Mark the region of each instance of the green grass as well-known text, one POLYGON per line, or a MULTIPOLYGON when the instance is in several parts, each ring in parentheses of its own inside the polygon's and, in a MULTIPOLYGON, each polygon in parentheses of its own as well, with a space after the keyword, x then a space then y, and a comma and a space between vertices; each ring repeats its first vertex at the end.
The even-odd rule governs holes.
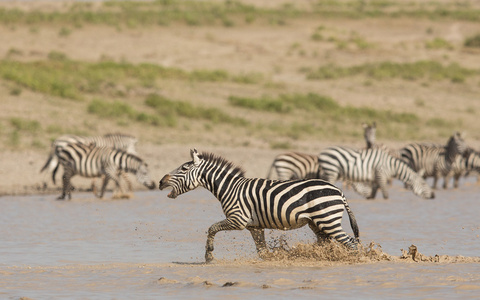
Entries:
POLYGON ((263 76, 257 73, 231 74, 224 70, 195 70, 190 72, 175 68, 170 68, 148 63, 134 64, 126 62, 103 61, 97 62, 83 62, 68 59, 65 54, 58 52, 51 52, 48 56, 49 60, 30 62, 23 62, 10 59, 0 60, 0 77, 6 80, 14 82, 20 86, 34 91, 64 98, 83 101, 85 93, 103 93, 116 87, 129 84, 133 81, 135 85, 146 87, 155 86, 155 81, 163 79, 174 79, 197 82, 233 82, 241 84, 255 84, 263 81, 263 76), (104 87, 111 87, 109 90, 104 87))
POLYGON ((465 47, 476 48, 480 48, 480 33, 475 35, 471 37, 470 37, 465 40, 464 45, 465 47))
POLYGON ((156 110, 157 114, 163 117, 182 117, 191 120, 193 119, 198 120, 204 120, 215 123, 225 123, 240 126, 244 126, 248 124, 248 122, 241 118, 233 117, 219 109, 210 107, 198 106, 193 106, 190 102, 182 101, 173 101, 157 94, 151 94, 145 98, 145 105, 156 110))
POLYGON ((440 49, 453 50, 454 48, 452 44, 445 40, 437 37, 437 38, 434 39, 430 41, 427 41, 425 45, 426 48, 429 49, 435 50, 440 49))
POLYGON ((423 79, 436 80, 449 80, 452 82, 463 82, 469 77, 480 75, 480 69, 470 69, 462 67, 456 63, 452 63, 448 65, 443 65, 439 62, 428 60, 430 61, 419 61, 411 63, 398 63, 390 62, 370 63, 349 67, 343 67, 332 65, 323 66, 316 69, 304 68, 299 71, 306 73, 306 77, 311 80, 322 80, 342 78, 352 76, 363 75, 376 80, 392 79, 397 78, 412 81, 423 79))
POLYGON ((414 3, 397 1, 357 0, 347 1, 319 1, 311 2, 310 6, 295 7, 295 3, 287 4, 280 2, 274 7, 259 7, 234 1, 211 2, 207 1, 104 1, 99 7, 95 7, 89 2, 77 2, 69 6, 63 11, 33 10, 29 11, 16 8, 0 8, 0 24, 12 26, 16 24, 24 24, 31 27, 40 24, 63 25, 66 29, 62 35, 70 32, 69 26, 77 27, 87 24, 134 28, 142 28, 146 26, 168 26, 174 24, 184 24, 190 26, 218 25, 228 27, 257 23, 268 24, 275 26, 286 24, 290 20, 305 18, 347 18, 351 19, 372 18, 419 18, 437 20, 449 19, 474 22, 480 22, 480 10, 466 5, 459 5, 455 2, 432 2, 414 3))

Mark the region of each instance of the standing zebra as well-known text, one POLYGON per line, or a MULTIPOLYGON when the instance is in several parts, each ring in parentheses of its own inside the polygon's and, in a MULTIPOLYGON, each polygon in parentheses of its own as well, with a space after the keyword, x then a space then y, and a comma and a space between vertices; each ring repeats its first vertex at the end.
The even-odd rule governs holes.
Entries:
POLYGON ((159 183, 160 190, 170 186, 172 190, 167 196, 174 199, 179 195, 201 186, 209 190, 221 203, 226 219, 212 225, 208 231, 205 258, 207 263, 213 261, 213 243, 216 233, 220 231, 248 229, 253 237, 257 251, 260 256, 267 250, 264 233, 264 228, 288 230, 298 228, 308 224, 316 235, 319 241, 328 238, 333 238, 350 249, 357 249, 359 230, 354 216, 342 191, 333 185, 318 179, 283 181, 274 180, 245 178, 243 170, 222 158, 210 153, 199 154, 196 150, 191 150, 192 161, 184 163, 178 168, 163 177, 159 183), (340 226, 344 208, 348 213, 355 238, 350 237, 340 226))
POLYGON ((303 153, 293 152, 289 152, 276 156, 272 164, 266 177, 267 179, 271 179, 271 177, 274 168, 277 174, 278 180, 305 179, 310 179, 319 178, 320 170, 318 160, 318 156, 303 153))
POLYGON ((445 174, 443 174, 444 178, 444 189, 448 188, 448 182, 451 176, 454 180, 453 184, 454 188, 458 188, 459 184, 459 180, 461 176, 467 176, 472 173, 480 173, 480 153, 471 148, 468 148, 463 155, 459 155, 452 164, 451 171, 445 174))
POLYGON ((368 149, 373 148, 376 143, 376 122, 372 122, 374 123, 371 125, 366 124, 368 123, 362 123, 362 127, 364 128, 364 136, 366 143, 366 148, 368 149))
POLYGON ((55 185, 55 176, 60 164, 55 153, 57 147, 64 147, 69 144, 81 143, 87 145, 92 144, 98 147, 108 147, 125 151, 132 154, 136 154, 135 146, 138 140, 132 136, 124 134, 108 134, 101 136, 91 136, 63 135, 52 142, 49 156, 46 162, 40 172, 42 172, 47 169, 52 173, 52 180, 55 185))
POLYGON ((446 146, 436 144, 420 143, 413 143, 406 146, 400 150, 402 160, 408 163, 411 168, 417 172, 423 175, 424 178, 430 177, 434 177, 434 181, 432 187, 436 188, 437 180, 445 174, 448 174, 452 168, 454 162, 458 156, 463 154, 467 148, 467 145, 460 133, 456 132, 449 138, 446 146))
POLYGON ((365 149, 361 150, 350 148, 337 146, 324 149, 319 155, 319 160, 322 171, 321 178, 333 184, 338 180, 342 179, 354 182, 354 188, 356 191, 370 199, 374 198, 379 187, 382 191, 384 199, 388 199, 387 182, 389 178, 394 177, 404 182, 408 188, 412 190, 415 194, 424 198, 434 198, 434 194, 423 178, 415 172, 404 162, 390 155, 386 152, 380 149, 365 149), (369 188, 367 184, 372 184, 369 188))
POLYGON ((102 147, 98 147, 93 144, 86 145, 81 143, 69 144, 63 146, 57 146, 55 150, 55 154, 64 169, 63 180, 63 188, 62 195, 57 199, 62 200, 67 196, 70 200, 72 187, 70 181, 73 176, 78 174, 84 177, 98 177, 105 175, 101 190, 98 197, 102 198, 106 187, 111 178, 121 191, 121 187, 119 175, 123 172, 127 172, 135 174, 138 182, 153 190, 155 186, 154 182, 149 177, 147 164, 137 156, 117 149, 102 147))

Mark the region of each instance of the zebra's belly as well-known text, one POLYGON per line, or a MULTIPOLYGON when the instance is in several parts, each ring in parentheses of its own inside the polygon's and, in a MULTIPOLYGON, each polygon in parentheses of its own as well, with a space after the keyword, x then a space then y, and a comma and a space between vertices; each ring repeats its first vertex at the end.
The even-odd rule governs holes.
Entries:
POLYGON ((281 220, 274 220, 266 218, 265 220, 260 220, 255 216, 247 223, 247 227, 258 228, 270 229, 289 230, 296 229, 304 226, 308 223, 310 219, 301 217, 296 220, 295 219, 285 220, 279 221, 281 220))

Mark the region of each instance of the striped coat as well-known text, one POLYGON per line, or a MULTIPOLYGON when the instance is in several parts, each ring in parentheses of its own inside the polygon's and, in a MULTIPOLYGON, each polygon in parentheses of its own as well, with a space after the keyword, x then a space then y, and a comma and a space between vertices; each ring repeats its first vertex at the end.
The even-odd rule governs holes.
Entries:
POLYGON ((64 169, 62 194, 58 199, 63 200, 67 196, 71 200, 71 178, 76 175, 87 177, 98 177, 105 176, 99 197, 103 197, 104 192, 109 180, 113 180, 118 188, 122 188, 120 182, 120 176, 121 172, 126 172, 135 174, 138 181, 152 190, 155 186, 148 174, 148 167, 146 163, 137 156, 117 149, 102 147, 97 147, 92 144, 87 145, 79 143, 74 144, 68 144, 64 146, 57 146, 55 153, 64 169))
POLYGON ((219 200, 226 218, 210 226, 207 238, 205 258, 207 262, 213 261, 213 241, 217 232, 227 230, 237 230, 248 229, 253 237, 258 252, 261 256, 267 250, 264 233, 265 228, 286 230, 298 228, 308 224, 319 240, 331 237, 349 248, 356 249, 358 242, 359 231, 355 218, 342 191, 330 183, 317 179, 280 181, 255 178, 245 178, 243 170, 222 158, 209 153, 200 154, 195 150, 191 150, 192 161, 187 162, 163 177, 159 184, 160 190, 169 187, 173 190, 168 194, 169 198, 174 198, 199 186, 206 188, 219 200), (348 213, 355 238, 351 237, 342 229, 341 222, 344 208, 348 213))

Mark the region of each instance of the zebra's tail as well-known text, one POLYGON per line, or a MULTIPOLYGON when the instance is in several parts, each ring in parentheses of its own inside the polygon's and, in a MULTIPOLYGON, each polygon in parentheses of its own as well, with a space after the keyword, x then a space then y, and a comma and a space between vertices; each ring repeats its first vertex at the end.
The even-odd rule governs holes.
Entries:
POLYGON ((44 172, 48 167, 49 170, 53 170, 52 175, 52 180, 55 185, 56 183, 55 176, 59 166, 59 161, 56 155, 54 154, 50 154, 45 164, 40 171, 40 173, 44 172))
POLYGON ((53 160, 55 155, 54 154, 50 154, 46 162, 40 171, 41 174, 51 163, 53 163, 52 160, 53 160))
POLYGON ((342 196, 345 208, 349 217, 351 227, 355 237, 357 240, 358 242, 359 238, 359 230, 357 222, 355 217, 353 213, 350 208, 345 196, 342 193, 342 196))

